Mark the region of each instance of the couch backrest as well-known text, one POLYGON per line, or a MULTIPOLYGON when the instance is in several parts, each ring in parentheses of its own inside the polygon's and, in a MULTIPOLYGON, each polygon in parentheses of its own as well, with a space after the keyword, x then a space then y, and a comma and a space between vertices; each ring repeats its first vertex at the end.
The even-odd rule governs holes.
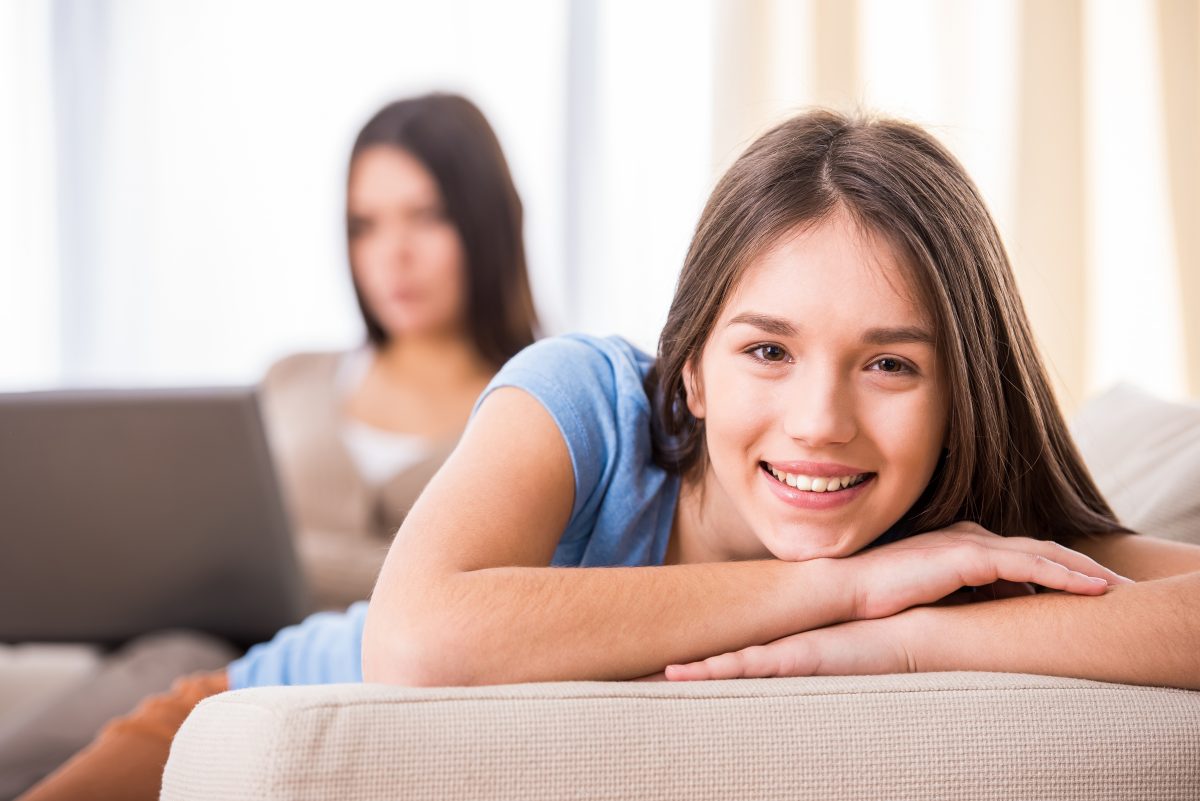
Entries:
POLYGON ((1072 431, 1098 486, 1125 525, 1142 533, 1163 538, 1200 544, 1200 404, 1168 402, 1123 383, 1085 403, 1072 424, 1072 431))

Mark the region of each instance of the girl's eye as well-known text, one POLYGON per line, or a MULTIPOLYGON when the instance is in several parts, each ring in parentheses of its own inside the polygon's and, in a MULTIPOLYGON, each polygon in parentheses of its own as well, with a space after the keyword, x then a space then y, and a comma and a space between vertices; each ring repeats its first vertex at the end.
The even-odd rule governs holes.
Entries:
POLYGON ((785 361, 787 357, 787 352, 780 346, 773 344, 763 344, 755 347, 748 352, 755 358, 761 362, 776 363, 785 361))
POLYGON ((881 372, 895 374, 911 373, 915 371, 907 364, 899 359, 891 357, 883 357, 872 364, 881 372))

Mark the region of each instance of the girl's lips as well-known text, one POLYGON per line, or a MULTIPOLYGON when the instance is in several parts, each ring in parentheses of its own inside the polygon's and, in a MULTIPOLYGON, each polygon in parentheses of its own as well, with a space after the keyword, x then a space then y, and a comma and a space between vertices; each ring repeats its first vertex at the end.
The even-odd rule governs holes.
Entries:
POLYGON ((832 492, 815 492, 798 490, 779 481, 769 472, 765 465, 760 464, 759 473, 763 480, 767 482, 770 490, 780 499, 793 507, 814 510, 821 510, 839 508, 848 504, 860 497, 873 484, 876 473, 869 473, 863 481, 851 487, 832 492))
POLYGON ((829 477, 855 475, 871 472, 865 469, 838 463, 807 461, 790 461, 786 462, 764 462, 779 471, 795 474, 817 477, 829 477))

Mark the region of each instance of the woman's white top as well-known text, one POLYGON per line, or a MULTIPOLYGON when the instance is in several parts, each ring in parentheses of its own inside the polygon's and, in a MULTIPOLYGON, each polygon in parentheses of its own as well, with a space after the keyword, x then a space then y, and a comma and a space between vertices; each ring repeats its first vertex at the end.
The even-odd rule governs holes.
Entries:
MULTIPOLYGON (((340 436, 357 469, 365 481, 376 486, 382 485, 400 472, 429 457, 432 444, 428 437, 389 431, 343 416, 340 428, 340 436)), ((344 352, 340 360, 335 377, 336 390, 343 402, 364 381, 375 358, 375 350, 368 346, 344 352)))

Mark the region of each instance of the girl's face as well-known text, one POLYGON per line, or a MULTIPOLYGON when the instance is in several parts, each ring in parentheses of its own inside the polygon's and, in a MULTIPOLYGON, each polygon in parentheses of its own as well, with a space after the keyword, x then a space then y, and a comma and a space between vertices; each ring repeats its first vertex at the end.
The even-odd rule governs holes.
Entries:
POLYGON ((396 147, 376 146, 362 151, 352 162, 348 187, 348 221, 350 258, 356 282, 370 311, 390 337, 452 333, 463 329, 466 278, 464 248, 456 226, 447 218, 438 184, 432 174, 414 156, 396 147))
POLYGON ((726 543, 734 554, 796 560, 850 555, 879 537, 914 504, 930 480, 944 441, 948 409, 934 345, 934 330, 897 255, 883 239, 860 229, 841 211, 813 227, 788 234, 748 267, 720 316, 701 354, 699 373, 685 369, 689 410, 705 422, 711 477, 746 524, 756 541, 726 543))

